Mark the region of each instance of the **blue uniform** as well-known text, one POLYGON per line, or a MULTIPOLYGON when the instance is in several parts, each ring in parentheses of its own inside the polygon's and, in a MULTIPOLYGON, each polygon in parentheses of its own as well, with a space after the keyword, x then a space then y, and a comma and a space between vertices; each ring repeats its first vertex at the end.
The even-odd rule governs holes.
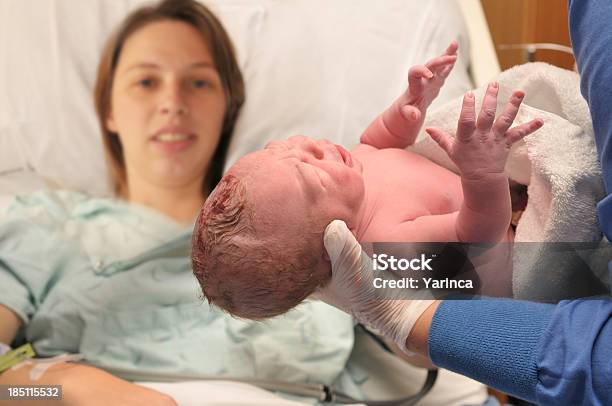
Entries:
MULTIPOLYGON (((430 356, 437 365, 469 376, 521 398, 544 405, 612 405, 612 299, 566 301, 553 305, 506 300, 458 301, 442 302, 433 319, 429 339, 430 356)), ((590 108, 608 196, 598 204, 598 212, 600 225, 607 238, 612 241, 612 120, 612 0, 569 0, 571 37, 581 77, 581 88, 590 108)))

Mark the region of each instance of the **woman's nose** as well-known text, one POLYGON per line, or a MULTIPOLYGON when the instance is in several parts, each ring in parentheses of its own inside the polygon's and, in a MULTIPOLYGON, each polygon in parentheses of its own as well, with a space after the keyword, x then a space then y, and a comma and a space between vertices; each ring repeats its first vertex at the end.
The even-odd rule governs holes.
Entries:
POLYGON ((168 85, 162 94, 162 97, 160 103, 160 112, 165 115, 188 115, 189 111, 187 103, 183 94, 182 90, 179 85, 168 85))

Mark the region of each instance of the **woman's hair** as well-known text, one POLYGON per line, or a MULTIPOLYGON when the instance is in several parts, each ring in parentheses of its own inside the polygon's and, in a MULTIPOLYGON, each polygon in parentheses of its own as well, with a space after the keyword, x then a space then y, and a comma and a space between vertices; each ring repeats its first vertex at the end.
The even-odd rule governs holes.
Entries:
POLYGON ((129 14, 123 22, 109 39, 102 54, 97 73, 94 96, 96 110, 103 138, 110 179, 115 194, 126 198, 128 191, 127 178, 123 150, 120 140, 117 134, 108 130, 106 123, 111 107, 111 94, 115 72, 123 46, 131 34, 149 23, 166 20, 181 21, 191 25, 199 31, 212 54, 215 66, 220 76, 226 99, 226 109, 220 139, 212 158, 202 186, 203 194, 211 191, 221 178, 227 150, 233 129, 245 97, 244 82, 235 55, 233 44, 219 20, 210 10, 195 0, 163 0, 156 4, 139 8, 129 14))

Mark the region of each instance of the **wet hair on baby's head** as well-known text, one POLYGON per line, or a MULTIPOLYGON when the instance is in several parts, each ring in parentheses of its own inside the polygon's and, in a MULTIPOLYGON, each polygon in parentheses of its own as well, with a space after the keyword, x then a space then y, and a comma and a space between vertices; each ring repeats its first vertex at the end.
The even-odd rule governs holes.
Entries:
POLYGON ((226 174, 202 207, 195 226, 192 243, 192 261, 193 271, 208 302, 238 317, 256 320, 272 317, 285 313, 305 299, 319 286, 325 282, 325 277, 316 273, 320 256, 305 239, 303 244, 285 244, 283 240, 272 235, 262 235, 256 230, 255 209, 250 201, 246 182, 238 176, 226 174))

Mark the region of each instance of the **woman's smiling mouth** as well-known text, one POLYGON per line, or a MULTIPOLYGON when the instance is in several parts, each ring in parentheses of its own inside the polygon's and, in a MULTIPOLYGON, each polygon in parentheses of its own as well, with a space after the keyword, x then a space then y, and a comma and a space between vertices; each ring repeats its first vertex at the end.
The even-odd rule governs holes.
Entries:
POLYGON ((173 127, 165 127, 157 132, 151 139, 156 147, 167 153, 178 152, 190 147, 197 139, 196 135, 183 128, 173 127))

